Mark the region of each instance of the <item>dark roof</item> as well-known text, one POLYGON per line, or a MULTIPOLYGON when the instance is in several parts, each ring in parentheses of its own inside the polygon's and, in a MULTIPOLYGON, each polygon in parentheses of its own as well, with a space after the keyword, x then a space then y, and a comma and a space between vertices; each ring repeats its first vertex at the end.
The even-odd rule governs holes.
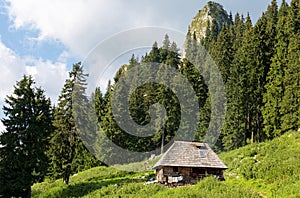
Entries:
POLYGON ((212 168, 227 169, 227 167, 220 159, 215 152, 211 149, 207 143, 191 142, 179 141, 175 141, 171 147, 167 150, 158 162, 154 165, 153 169, 158 169, 165 166, 191 167, 207 167, 212 168))

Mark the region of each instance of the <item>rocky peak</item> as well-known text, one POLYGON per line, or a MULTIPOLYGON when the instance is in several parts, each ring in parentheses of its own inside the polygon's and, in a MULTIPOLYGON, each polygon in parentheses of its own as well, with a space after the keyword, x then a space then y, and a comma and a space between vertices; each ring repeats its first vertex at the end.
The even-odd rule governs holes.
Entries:
POLYGON ((200 41, 200 39, 204 38, 206 34, 206 30, 209 22, 211 25, 214 19, 217 22, 219 31, 221 30, 222 24, 227 23, 228 25, 229 21, 229 16, 227 12, 223 8, 223 6, 217 3, 210 1, 205 5, 203 9, 199 10, 199 11, 192 21, 192 22, 189 28, 190 30, 191 35, 195 35, 193 34, 195 33, 197 40, 200 41))

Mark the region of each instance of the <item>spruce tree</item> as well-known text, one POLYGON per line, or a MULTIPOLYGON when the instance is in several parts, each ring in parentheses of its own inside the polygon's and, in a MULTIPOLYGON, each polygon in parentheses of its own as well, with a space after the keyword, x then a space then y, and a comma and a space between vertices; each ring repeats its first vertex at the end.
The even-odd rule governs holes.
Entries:
POLYGON ((261 109, 262 109, 263 118, 264 122, 264 132, 269 139, 282 134, 281 127, 281 119, 282 115, 280 111, 281 102, 284 94, 284 84, 283 80, 284 76, 284 69, 287 65, 287 56, 288 36, 285 31, 287 12, 288 5, 283 1, 279 10, 278 15, 278 20, 276 26, 276 34, 275 39, 274 54, 271 60, 270 70, 267 75, 267 81, 265 87, 266 91, 263 95, 263 100, 264 104, 261 109))
POLYGON ((225 25, 224 24, 222 30, 220 33, 215 44, 211 50, 211 54, 218 68, 222 75, 224 83, 226 83, 230 74, 230 66, 232 62, 234 54, 233 53, 233 36, 230 32, 230 28, 225 25))
POLYGON ((197 45, 200 45, 197 42, 196 33, 194 32, 192 33, 189 28, 187 33, 184 48, 184 58, 186 58, 190 61, 195 61, 195 60, 197 53, 197 45))
POLYGON ((97 163, 94 157, 89 152, 80 138, 79 131, 76 125, 76 122, 88 122, 85 120, 78 120, 77 114, 83 113, 80 118, 85 117, 82 115, 87 115, 84 107, 88 106, 88 100, 84 94, 85 90, 85 83, 87 75, 83 73, 83 68, 80 63, 78 63, 73 65, 72 71, 69 74, 69 79, 67 79, 58 100, 58 105, 55 110, 54 119, 55 132, 51 140, 51 147, 50 151, 51 155, 51 164, 50 175, 55 178, 63 178, 64 183, 69 184, 69 178, 71 174, 76 173, 81 170, 95 166, 97 163), (72 100, 76 97, 76 101, 72 100))
POLYGON ((162 49, 166 50, 170 50, 169 49, 171 45, 171 43, 168 35, 166 33, 164 40, 163 39, 163 44, 162 49))
POLYGON ((7 105, 3 107, 5 117, 2 121, 6 129, 0 136, 0 187, 0 196, 7 197, 15 196, 16 197, 31 197, 31 185, 37 182, 42 182, 46 174, 48 163, 48 158, 46 154, 49 143, 49 138, 52 132, 52 112, 50 100, 45 97, 43 89, 34 87, 34 82, 31 76, 24 76, 22 80, 17 83, 14 89, 13 95, 9 96, 8 95, 5 101, 7 105))
POLYGON ((95 93, 94 93, 92 98, 93 98, 92 104, 96 105, 94 106, 96 113, 99 124, 101 122, 101 118, 103 113, 104 103, 103 95, 99 87, 95 89, 95 93))
POLYGON ((250 116, 251 100, 251 92, 253 89, 249 83, 247 78, 251 78, 253 74, 247 69, 251 69, 250 65, 252 60, 251 57, 253 54, 250 49, 253 47, 253 42, 251 41, 253 32, 252 23, 248 14, 245 24, 242 22, 243 16, 241 20, 238 14, 235 20, 237 24, 234 24, 234 32, 239 32, 238 36, 243 36, 242 38, 235 36, 233 43, 233 48, 236 48, 236 52, 230 68, 230 75, 226 84, 227 102, 227 109, 225 121, 223 129, 223 145, 226 150, 234 149, 239 147, 245 145, 251 129, 250 121, 251 115, 250 116))
POLYGON ((201 76, 198 69, 191 63, 186 59, 183 59, 180 69, 181 74, 184 75, 191 84, 196 95, 198 99, 198 103, 200 108, 199 117, 199 125, 195 135, 195 140, 199 140, 203 141, 206 133, 207 133, 208 127, 209 124, 211 111, 210 110, 210 104, 208 96, 208 88, 204 81, 203 76, 201 76))
POLYGON ((287 63, 287 67, 284 68, 284 77, 283 81, 284 85, 284 95, 282 99, 280 112, 282 113, 281 121, 282 123, 282 128, 283 132, 290 130, 298 130, 299 126, 299 112, 300 104, 299 106, 300 90, 300 67, 299 62, 300 62, 299 58, 300 44, 299 38, 300 30, 300 17, 299 13, 300 9, 300 4, 299 0, 292 0, 290 6, 288 10, 287 21, 287 25, 286 29, 289 40, 288 48, 287 63))
MULTIPOLYGON (((98 134, 97 138, 98 146, 96 146, 96 155, 98 159, 102 162, 109 163, 109 165, 113 164, 115 162, 119 162, 118 157, 117 159, 116 153, 113 152, 111 147, 110 145, 110 141, 115 141, 115 139, 119 134, 120 136, 120 131, 114 118, 111 105, 112 89, 111 81, 109 81, 107 87, 106 91, 103 98, 103 111, 101 119, 101 121, 99 124, 99 128, 97 132, 98 134)), ((115 142, 116 144, 120 143, 120 144, 124 143, 125 140, 119 139, 120 142, 115 142)))
POLYGON ((233 38, 233 48, 234 52, 232 53, 236 53, 236 51, 240 48, 242 44, 242 40, 245 32, 245 25, 243 15, 241 17, 238 12, 235 16, 234 24, 230 26, 230 31, 231 35, 233 38))

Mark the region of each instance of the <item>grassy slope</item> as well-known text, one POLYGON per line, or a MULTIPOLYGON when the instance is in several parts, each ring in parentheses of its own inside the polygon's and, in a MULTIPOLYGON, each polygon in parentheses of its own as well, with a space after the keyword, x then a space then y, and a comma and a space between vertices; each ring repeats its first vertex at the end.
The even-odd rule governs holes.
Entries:
POLYGON ((279 138, 277 138, 269 142, 251 145, 226 153, 221 154, 220 157, 229 168, 226 173, 227 182, 241 186, 248 186, 255 190, 260 192, 267 197, 300 197, 300 132, 294 132, 292 133, 288 133, 279 138))
MULTIPOLYGON (((145 180, 155 176, 153 171, 131 172, 120 171, 120 165, 117 170, 113 167, 108 168, 104 167, 99 167, 88 170, 71 177, 69 186, 64 185, 60 179, 54 182, 47 181, 33 186, 33 197, 133 197, 233 197, 297 197, 300 193, 300 133, 290 133, 269 142, 258 144, 250 145, 237 150, 221 154, 220 156, 229 168, 225 174, 226 178, 226 182, 219 182, 212 178, 208 178, 196 185, 182 188, 165 188, 160 185, 144 185, 145 180), (118 187, 114 186, 118 183, 118 187)), ((139 168, 144 169, 145 167, 143 163, 126 166, 132 166, 135 171, 139 168)))

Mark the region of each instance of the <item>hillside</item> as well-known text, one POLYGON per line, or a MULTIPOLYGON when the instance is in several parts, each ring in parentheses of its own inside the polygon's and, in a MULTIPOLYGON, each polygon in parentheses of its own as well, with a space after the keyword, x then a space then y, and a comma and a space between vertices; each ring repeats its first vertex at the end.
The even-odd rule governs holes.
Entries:
MULTIPOLYGON (((144 185, 145 181, 154 176, 154 171, 128 172, 118 170, 113 167, 98 167, 73 175, 70 179, 70 186, 65 185, 61 180, 52 182, 48 181, 34 185, 33 188, 33 197, 297 197, 300 193, 300 132, 293 132, 284 135, 271 141, 264 143, 250 145, 230 152, 220 154, 220 156, 229 168, 225 174, 226 178, 226 182, 220 182, 212 178, 208 178, 194 186, 189 186, 181 188, 166 188, 158 184, 144 185)), ((143 162, 139 165, 143 168, 143 162)))
POLYGON ((300 131, 292 133, 288 133, 279 138, 277 138, 269 142, 257 144, 249 145, 239 149, 226 153, 220 155, 224 162, 229 168, 226 173, 227 182, 241 186, 251 186, 251 188, 261 192, 268 197, 299 197, 300 193, 300 131))

